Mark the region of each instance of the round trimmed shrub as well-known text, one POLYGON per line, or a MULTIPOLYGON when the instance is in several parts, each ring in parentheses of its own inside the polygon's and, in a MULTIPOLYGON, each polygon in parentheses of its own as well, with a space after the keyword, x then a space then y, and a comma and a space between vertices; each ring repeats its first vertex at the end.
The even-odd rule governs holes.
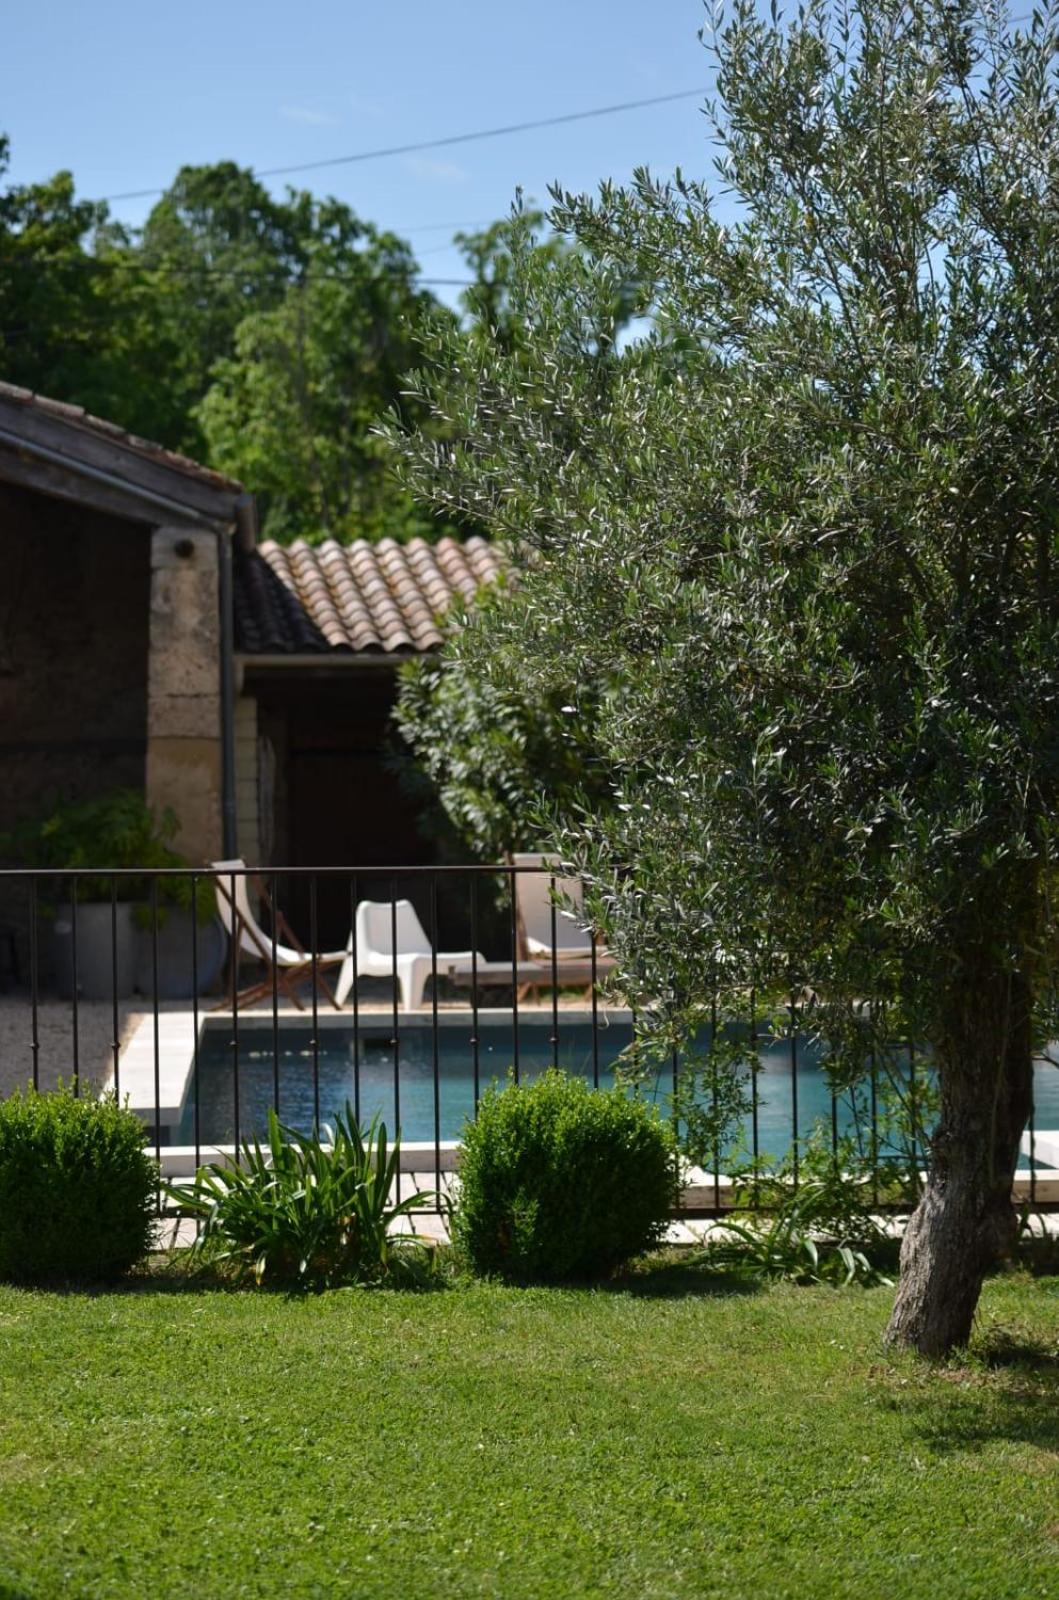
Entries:
POLYGON ((453 1220, 453 1239, 476 1273, 517 1282, 555 1282, 600 1279, 659 1241, 679 1196, 679 1159, 673 1132, 652 1107, 618 1089, 593 1090, 582 1080, 551 1069, 530 1085, 493 1086, 482 1098, 476 1120, 465 1128, 459 1163, 459 1190, 453 1220))
POLYGON ((156 1165, 144 1151, 144 1126, 134 1113, 117 1105, 114 1096, 75 1098, 68 1088, 49 1093, 19 1092, 0 1104, 0 1278, 21 1282, 114 1280, 143 1259, 151 1245, 158 1175, 156 1165))

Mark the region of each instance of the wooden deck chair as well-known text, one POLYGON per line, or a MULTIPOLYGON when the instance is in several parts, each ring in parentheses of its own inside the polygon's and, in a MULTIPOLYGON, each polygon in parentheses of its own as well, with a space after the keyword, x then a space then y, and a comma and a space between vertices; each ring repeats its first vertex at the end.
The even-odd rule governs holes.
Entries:
MULTIPOLYGON (((271 997, 274 985, 299 1010, 305 1009, 296 987, 313 973, 314 957, 301 943, 278 907, 273 906, 261 881, 255 874, 248 874, 242 859, 210 862, 211 870, 217 875, 215 881, 218 914, 230 938, 230 954, 237 1005, 246 1006, 271 997), (244 955, 265 965, 264 979, 238 990, 240 961, 244 955), (250 881, 269 908, 276 939, 261 927, 251 905, 249 886, 250 881)), ((319 953, 315 957, 316 971, 341 965, 348 953, 343 950, 319 953)), ((342 1008, 327 980, 318 976, 319 987, 337 1011, 342 1008)), ((224 999, 216 1009, 223 1009, 229 1004, 230 996, 224 999)))
POLYGON ((520 960, 538 963, 544 975, 542 983, 530 982, 521 987, 520 999, 532 989, 551 987, 553 975, 556 983, 586 983, 586 971, 590 974, 595 946, 595 971, 598 978, 614 969, 615 959, 597 947, 594 933, 577 919, 582 907, 582 885, 579 878, 561 875, 557 858, 538 853, 518 852, 509 857, 511 865, 524 870, 513 873, 520 960), (553 882, 557 894, 570 903, 573 909, 555 906, 552 897, 553 882))

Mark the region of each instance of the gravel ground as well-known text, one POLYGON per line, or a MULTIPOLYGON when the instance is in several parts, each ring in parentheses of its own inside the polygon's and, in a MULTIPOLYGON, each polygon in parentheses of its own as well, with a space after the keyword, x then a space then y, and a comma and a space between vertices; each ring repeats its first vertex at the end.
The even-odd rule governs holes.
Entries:
MULTIPOLYGON (((32 1080, 33 1066, 32 1035, 32 1012, 28 995, 16 994, 0 995, 0 1097, 32 1080)), ((41 1088, 52 1088, 60 1077, 68 1080, 74 1072, 72 1002, 44 999, 38 1005, 37 1030, 39 1045, 39 1080, 41 1088)), ((81 1078, 100 1081, 107 1076, 112 1062, 113 1016, 111 1003, 80 1000, 78 1007, 78 1064, 81 1078)), ((119 1038, 123 1045, 144 1013, 142 997, 119 1001, 119 1038)))

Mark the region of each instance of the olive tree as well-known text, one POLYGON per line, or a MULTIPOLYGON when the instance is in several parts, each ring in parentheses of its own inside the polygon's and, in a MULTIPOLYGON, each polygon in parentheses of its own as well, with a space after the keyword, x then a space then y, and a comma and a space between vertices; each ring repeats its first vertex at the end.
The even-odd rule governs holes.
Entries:
POLYGON ((903 1033, 930 1045, 941 1099, 925 1191, 906 1233, 890 1339, 935 1354, 967 1340, 984 1274, 1016 1235, 1011 1182, 1031 1101, 1034 1047, 1051 1027, 1053 854, 1059 781, 1059 143, 1055 3, 1022 28, 980 0, 808 0, 790 20, 739 0, 714 26, 716 180, 656 182, 648 173, 589 198, 554 192, 551 223, 581 246, 542 271, 528 240, 516 255, 508 294, 527 335, 516 357, 484 342, 469 360, 439 347, 418 389, 443 424, 444 443, 405 439, 406 472, 438 507, 473 514, 514 550, 524 600, 452 644, 465 666, 544 692, 574 682, 592 694, 593 742, 616 787, 613 808, 566 814, 561 846, 592 877, 594 907, 622 961, 622 981, 659 1040, 689 1029, 715 995, 723 1015, 744 1015, 751 992, 810 1006, 839 1059, 903 1033), (638 283, 650 331, 621 345, 609 336, 616 281, 638 283))

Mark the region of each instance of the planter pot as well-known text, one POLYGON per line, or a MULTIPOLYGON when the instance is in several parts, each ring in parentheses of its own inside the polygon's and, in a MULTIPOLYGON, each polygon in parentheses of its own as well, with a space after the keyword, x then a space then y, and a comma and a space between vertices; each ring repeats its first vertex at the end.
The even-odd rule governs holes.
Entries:
MULTIPOLYGON (((193 914, 190 910, 166 908, 160 918, 157 952, 158 1000, 190 999, 194 993, 193 932, 193 914)), ((218 920, 197 927, 197 988, 199 994, 207 992, 216 982, 222 970, 227 949, 227 935, 218 920)), ((154 998, 154 966, 151 929, 136 928, 136 956, 135 977, 137 990, 149 998, 154 998)))
MULTIPOLYGON (((135 982, 137 937, 132 904, 120 903, 113 910, 113 929, 111 903, 78 903, 76 915, 77 995, 90 1000, 108 1000, 116 992, 119 997, 131 995, 135 982)), ((71 903, 57 905, 51 935, 54 978, 59 997, 72 998, 74 991, 74 919, 71 903)))

